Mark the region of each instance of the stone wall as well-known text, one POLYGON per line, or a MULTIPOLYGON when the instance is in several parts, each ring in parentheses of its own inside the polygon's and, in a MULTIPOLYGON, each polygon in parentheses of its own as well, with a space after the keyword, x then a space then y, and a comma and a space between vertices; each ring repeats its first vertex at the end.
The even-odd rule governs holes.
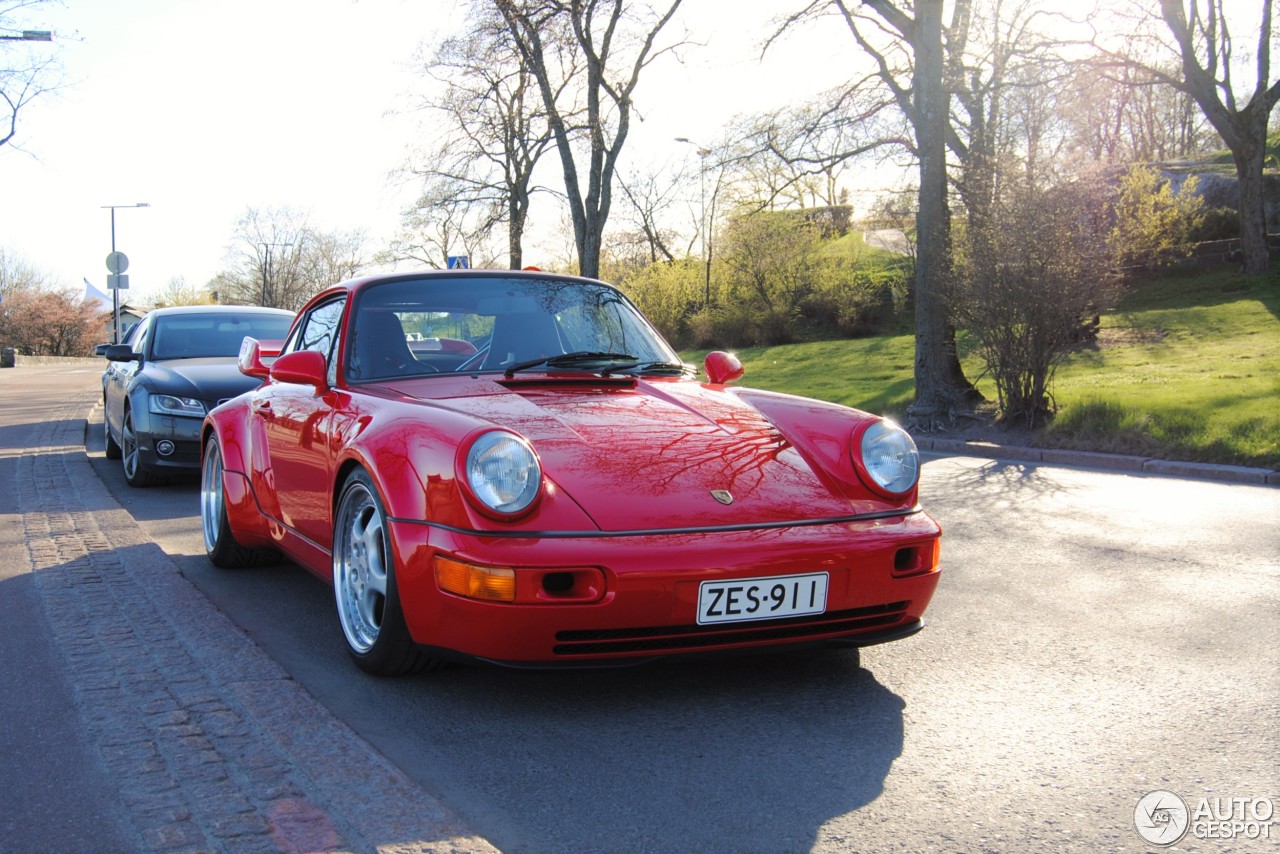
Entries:
POLYGON ((32 366, 75 365, 90 365, 105 368, 105 360, 99 357, 71 357, 33 356, 17 354, 12 348, 4 348, 0 353, 0 368, 32 366))

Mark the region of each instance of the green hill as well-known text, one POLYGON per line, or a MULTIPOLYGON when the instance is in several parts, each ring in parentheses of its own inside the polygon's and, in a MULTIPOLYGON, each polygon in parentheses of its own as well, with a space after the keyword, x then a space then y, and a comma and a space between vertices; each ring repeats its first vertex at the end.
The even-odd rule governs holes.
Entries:
MULTIPOLYGON (((1115 310, 1103 316, 1098 341, 1073 352, 1059 369, 1052 389, 1060 411, 1048 429, 1037 433, 985 436, 1034 446, 1073 448, 1186 460, 1280 468, 1280 271, 1255 279, 1225 271, 1174 272, 1130 286, 1115 310)), ((819 398, 901 418, 913 394, 913 338, 909 334, 865 339, 815 342, 738 351, 747 372, 742 384, 819 398)), ((994 387, 981 379, 982 367, 962 337, 961 348, 966 371, 988 397, 994 399, 994 387)), ((684 358, 699 364, 705 352, 688 352, 684 358)))

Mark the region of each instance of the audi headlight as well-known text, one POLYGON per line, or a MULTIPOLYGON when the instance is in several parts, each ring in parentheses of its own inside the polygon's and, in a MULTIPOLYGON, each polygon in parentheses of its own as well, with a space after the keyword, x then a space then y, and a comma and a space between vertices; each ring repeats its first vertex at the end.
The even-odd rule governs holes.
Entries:
POLYGON ((149 410, 154 414, 203 417, 206 411, 203 401, 195 399, 162 394, 149 396, 149 410))
POLYGON ((862 432, 859 449, 860 469, 871 481, 868 485, 894 497, 906 494, 916 485, 920 468, 917 448, 909 434, 892 421, 885 419, 874 423, 862 432))
POLYGON ((502 515, 520 514, 531 506, 540 493, 542 477, 540 465, 535 453, 526 441, 520 437, 504 431, 495 431, 482 434, 473 441, 467 453, 465 464, 465 475, 471 493, 485 508, 502 515))

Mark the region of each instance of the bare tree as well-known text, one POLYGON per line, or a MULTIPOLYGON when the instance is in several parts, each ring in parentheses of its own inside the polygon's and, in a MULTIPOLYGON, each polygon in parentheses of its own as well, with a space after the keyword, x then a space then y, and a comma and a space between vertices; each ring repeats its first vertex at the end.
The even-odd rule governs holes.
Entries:
MULTIPOLYGON (((1192 156, 1222 143, 1193 98, 1184 91, 1153 82, 1133 67, 1111 63, 1104 59, 1076 64, 1062 99, 1065 104, 1056 112, 1066 120, 1069 144, 1093 161, 1121 164, 1133 162, 1156 162, 1192 156)), ((1169 66, 1165 72, 1177 77, 1178 69, 1169 66)))
POLYGON ((323 231, 308 227, 303 234, 300 242, 282 257, 281 272, 286 281, 296 283, 295 290, 307 297, 330 285, 356 277, 368 266, 366 254, 366 235, 360 231, 323 231))
MULTIPOLYGON (((1045 97, 1065 74, 1068 66, 1058 56, 1062 37, 1044 35, 1036 24, 1057 18, 1045 14, 1037 0, 988 3, 978 0, 956 3, 954 19, 946 30, 946 82, 955 106, 947 131, 947 146, 958 163, 954 181, 967 215, 966 240, 970 254, 976 258, 991 257, 983 243, 991 239, 993 211, 1001 195, 1007 164, 1020 159, 1028 163, 1038 161, 1043 128, 1037 115, 1023 111, 1021 118, 1031 120, 1030 124, 1014 121, 1017 96, 1031 92, 1033 98, 1045 97)), ((1035 175, 1035 167, 1029 167, 1023 175, 1035 175)))
POLYGON ((489 251, 491 233, 501 219, 500 212, 494 209, 500 203, 490 198, 486 206, 470 193, 471 184, 439 176, 426 183, 423 194, 412 209, 405 212, 402 218, 400 231, 387 248, 377 255, 377 260, 384 263, 410 262, 433 269, 444 269, 448 256, 460 249, 471 258, 473 267, 491 267, 496 265, 496 258, 489 251))
POLYGON ((6 300, 19 293, 32 290, 51 287, 53 283, 47 273, 33 266, 16 252, 0 247, 0 300, 6 300))
POLYGON ((20 112, 35 99, 57 87, 60 81, 61 65, 57 54, 45 42, 52 41, 45 30, 26 29, 36 19, 33 13, 52 4, 51 0, 0 0, 0 146, 11 143, 16 136, 20 112))
POLYGON ((738 119, 730 131, 731 155, 723 160, 734 167, 735 203, 763 210, 781 208, 831 206, 843 204, 840 180, 853 162, 864 155, 896 146, 910 150, 909 134, 895 100, 863 79, 822 94, 812 102, 738 119))
MULTIPOLYGON (((436 147, 411 167, 411 173, 423 177, 429 189, 443 181, 450 186, 455 209, 451 214, 456 217, 462 204, 471 209, 460 218, 477 220, 472 231, 486 234, 499 223, 507 224, 508 264, 513 270, 523 266, 523 241, 532 195, 538 189, 533 183, 534 169, 553 141, 538 86, 523 63, 503 20, 494 9, 476 4, 468 32, 443 42, 423 70, 444 87, 441 94, 423 99, 422 106, 434 113, 433 123, 444 125, 436 147)), ((406 213, 407 220, 420 218, 420 208, 406 213)), ((446 245, 442 258, 450 251, 446 245)))
POLYGON ((1231 152, 1236 166, 1240 199, 1239 203, 1240 227, 1245 273, 1260 274, 1270 269, 1263 190, 1263 173, 1269 115, 1280 97, 1280 80, 1271 81, 1270 54, 1274 34, 1272 30, 1272 0, 1262 0, 1255 60, 1256 75, 1246 103, 1239 106, 1232 78, 1232 41, 1228 27, 1224 0, 1206 0, 1202 9, 1199 0, 1190 0, 1189 7, 1179 0, 1161 0, 1162 15, 1176 42, 1184 74, 1180 87, 1196 100, 1231 152))
POLYGON ((170 279, 163 288, 153 299, 154 305, 158 307, 190 305, 202 305, 214 302, 213 296, 208 290, 188 285, 182 276, 175 276, 170 279))
POLYGON ((525 67, 536 80, 561 162, 566 194, 574 230, 580 272, 587 277, 598 277, 603 237, 611 209, 615 170, 630 129, 635 94, 642 72, 655 58, 671 49, 658 46, 657 39, 680 5, 681 0, 671 0, 664 10, 643 8, 626 0, 492 0, 508 28, 525 67), (567 31, 573 35, 566 47, 580 60, 566 63, 558 60, 557 46, 548 41, 548 36, 567 31), (585 158, 581 163, 575 145, 579 137, 576 118, 582 105, 585 158), (571 68, 574 80, 567 80, 564 75, 571 68))
POLYGON ((663 224, 666 213, 676 203, 679 192, 690 182, 684 170, 677 170, 664 176, 660 174, 634 172, 630 177, 619 180, 619 185, 630 205, 631 219, 638 233, 642 236, 649 263, 675 260, 671 245, 675 239, 674 231, 663 224))
POLYGON ((355 275, 366 265, 363 254, 364 236, 357 232, 323 232, 311 226, 305 213, 288 208, 262 210, 250 207, 238 222, 227 256, 228 267, 214 277, 205 289, 217 293, 219 303, 265 305, 296 310, 308 299, 324 287, 355 275))
MULTIPOLYGON (((1280 96, 1280 79, 1272 80, 1271 51, 1277 36, 1272 27, 1273 0, 1260 0, 1256 39, 1250 56, 1238 56, 1227 11, 1240 20, 1244 5, 1223 0, 1159 0, 1160 19, 1168 32, 1143 54, 1129 49, 1134 39, 1127 40, 1124 47, 1104 50, 1111 63, 1135 69, 1138 83, 1158 82, 1188 94, 1194 99, 1233 156, 1239 193, 1238 212, 1245 273, 1262 274, 1270 269, 1263 188, 1263 174, 1269 117, 1280 96), (1180 72, 1170 72, 1170 57, 1180 72)), ((1154 15, 1147 4, 1134 4, 1130 6, 1139 35, 1154 15)))

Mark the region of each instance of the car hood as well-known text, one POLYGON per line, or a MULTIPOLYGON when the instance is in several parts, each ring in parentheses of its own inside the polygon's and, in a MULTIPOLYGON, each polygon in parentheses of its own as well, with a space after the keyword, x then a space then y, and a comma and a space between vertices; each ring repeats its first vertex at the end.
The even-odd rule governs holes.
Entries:
POLYGON ((213 404, 238 395, 257 387, 261 380, 242 374, 235 359, 212 358, 157 361, 148 363, 143 371, 152 392, 199 399, 213 404))
POLYGON ((629 531, 729 525, 756 525, 842 517, 868 508, 855 501, 758 410, 734 393, 691 382, 639 382, 626 387, 557 387, 554 383, 431 402, 515 431, 532 442, 549 480, 575 500, 603 531, 629 531))

